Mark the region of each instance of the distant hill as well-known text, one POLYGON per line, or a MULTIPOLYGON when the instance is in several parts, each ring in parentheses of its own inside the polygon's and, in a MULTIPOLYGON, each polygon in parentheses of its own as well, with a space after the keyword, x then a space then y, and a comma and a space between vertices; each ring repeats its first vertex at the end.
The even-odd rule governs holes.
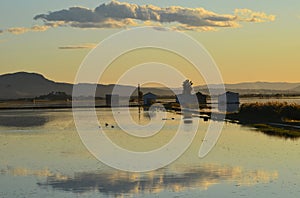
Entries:
MULTIPOLYGON (((248 90, 280 90, 282 91, 287 90, 291 90, 299 86, 300 86, 300 83, 296 83, 278 82, 242 82, 244 83, 229 84, 225 84, 226 89, 237 90, 243 90, 241 89, 248 90)), ((202 89, 206 88, 206 86, 197 86, 197 88, 202 89)), ((216 88, 220 85, 211 85, 211 87, 216 87, 216 88)))
MULTIPOLYGON (((46 95, 52 92, 64 92, 69 95, 72 95, 73 85, 69 83, 61 83, 55 82, 44 77, 43 75, 35 73, 18 72, 16 73, 6 74, 0 75, 0 99, 4 100, 5 99, 32 98, 34 98, 42 95, 46 95)), ((225 84, 226 90, 233 91, 237 92, 241 94, 254 94, 291 93, 300 93, 300 83, 287 83, 254 82, 253 83, 249 82, 249 83, 225 84)), ((107 85, 97 84, 96 95, 98 97, 105 97, 105 95, 111 93, 114 88, 117 88, 119 91, 119 95, 124 96, 132 92, 137 95, 136 87, 132 86, 120 85, 107 85)), ((171 90, 167 88, 155 87, 143 87, 142 90, 143 93, 151 92, 157 95, 162 96, 169 96, 174 94, 171 90)), ((79 86, 87 92, 82 94, 85 96, 88 96, 89 90, 93 89, 95 85, 91 84, 81 84, 73 86, 79 86)), ((205 93, 209 93, 206 86, 197 86, 193 88, 196 91, 201 91, 205 93)), ((177 94, 181 92, 181 88, 176 88, 175 93, 177 94)), ((214 88, 218 88, 218 85, 211 85, 210 87, 214 88)))
POLYGON ((65 83, 57 83, 53 81, 47 79, 43 76, 39 74, 33 73, 21 72, 17 72, 19 73, 5 74, 0 76, 0 99, 6 99, 27 98, 31 98, 42 95, 45 95, 53 91, 55 92, 60 91, 65 92, 68 94, 72 94, 72 85, 65 83))
MULTIPOLYGON (((64 92, 69 95, 72 95, 73 84, 65 83, 59 83, 45 78, 43 75, 35 73, 19 72, 15 73, 0 75, 0 99, 5 100, 10 99, 29 98, 33 98, 48 94, 52 92, 64 92)), ((132 86, 120 85, 112 85, 114 84, 107 85, 97 84, 96 95, 98 97, 105 97, 106 94, 110 94, 115 87, 118 91, 119 96, 126 96, 127 94, 132 92, 137 95, 136 87, 132 86)), ((143 93, 151 92, 155 94, 164 96, 167 95, 175 95, 171 91, 167 89, 153 88, 142 88, 143 93)), ((86 92, 82 94, 87 97, 90 92, 90 90, 94 88, 95 85, 91 84, 81 84, 73 86, 78 86, 82 88, 86 92)))
MULTIPOLYGON (((231 91, 239 93, 240 95, 259 94, 300 94, 300 83, 275 82, 242 82, 244 83, 230 84, 226 84, 224 85, 227 91, 231 91)), ((195 92, 196 91, 200 91, 205 93, 209 93, 206 85, 203 85, 194 87, 195 92)), ((210 86, 211 89, 215 89, 217 90, 220 86, 221 85, 215 84, 210 86)))
POLYGON ((291 91, 298 92, 300 93, 300 86, 298 86, 292 89, 291 90, 291 91))

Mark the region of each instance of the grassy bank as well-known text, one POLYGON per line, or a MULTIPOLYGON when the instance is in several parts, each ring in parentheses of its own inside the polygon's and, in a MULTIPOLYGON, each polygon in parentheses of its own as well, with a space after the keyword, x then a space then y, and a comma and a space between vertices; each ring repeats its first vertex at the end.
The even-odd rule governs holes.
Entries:
POLYGON ((274 126, 267 124, 253 124, 248 126, 253 127, 259 131, 260 131, 268 135, 281 137, 288 138, 299 138, 300 136, 300 130, 296 129, 292 129, 287 127, 282 127, 274 126))
POLYGON ((281 103, 277 102, 268 102, 266 103, 252 103, 242 104, 238 113, 228 115, 228 119, 238 120, 240 124, 247 126, 253 127, 262 132, 269 135, 284 137, 289 138, 300 138, 300 128, 299 130, 300 122, 300 105, 296 104, 290 104, 285 102, 281 103))

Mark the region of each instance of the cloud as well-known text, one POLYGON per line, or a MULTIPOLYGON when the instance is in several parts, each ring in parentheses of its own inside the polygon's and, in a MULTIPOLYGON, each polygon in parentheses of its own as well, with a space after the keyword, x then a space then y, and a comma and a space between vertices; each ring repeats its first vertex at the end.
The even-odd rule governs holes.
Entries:
POLYGON ((45 31, 49 29, 51 27, 44 25, 45 26, 40 26, 36 25, 32 27, 31 26, 30 31, 39 32, 45 31))
POLYGON ((142 25, 154 23, 159 26, 163 24, 171 25, 173 29, 182 30, 205 31, 215 31, 216 29, 225 27, 230 28, 241 27, 240 22, 266 22, 275 20, 275 15, 268 15, 263 12, 257 12, 247 9, 236 9, 233 14, 220 14, 201 8, 188 8, 177 6, 173 6, 165 8, 159 7, 152 5, 140 5, 123 2, 113 1, 106 4, 102 4, 94 9, 85 8, 83 7, 73 7, 57 11, 51 12, 47 14, 40 14, 35 16, 34 19, 36 20, 40 19, 44 21, 45 25, 54 25, 50 27, 65 26, 69 26, 79 28, 121 28, 131 26, 142 25))
POLYGON ((35 32, 40 32, 48 30, 51 27, 46 25, 41 26, 37 25, 32 26, 31 28, 21 27, 15 27, 7 29, 6 32, 7 32, 18 35, 18 34, 22 34, 30 31, 35 32))
POLYGON ((44 25, 50 27, 60 27, 65 25, 65 22, 61 21, 58 21, 54 22, 45 22, 44 25))
MULTIPOLYGON (((105 20, 104 20, 100 22, 71 22, 67 23, 67 25, 72 26, 70 27, 83 28, 121 28, 129 26, 136 26, 137 24, 134 20, 130 19, 115 20, 110 18, 105 20)), ((66 23, 64 23, 65 24, 66 26, 66 23)))
POLYGON ((6 30, 8 32, 14 34, 22 34, 29 31, 29 29, 24 27, 13 27, 15 28, 10 28, 6 30))
POLYGON ((235 14, 238 18, 239 21, 252 22, 263 22, 274 21, 275 19, 275 15, 268 15, 262 12, 255 12, 251 10, 247 9, 235 9, 235 14))
POLYGON ((184 25, 183 24, 172 28, 173 30, 180 31, 194 31, 201 32, 212 31, 216 31, 218 30, 214 27, 207 26, 199 27, 184 25))
POLYGON ((77 45, 73 45, 63 46, 57 47, 60 49, 66 50, 71 49, 92 49, 96 47, 96 44, 90 43, 86 43, 88 44, 77 45))
POLYGON ((256 12, 249 9, 235 9, 233 14, 220 14, 201 8, 188 8, 177 6, 173 6, 165 8, 159 7, 152 5, 140 5, 123 2, 113 1, 106 4, 102 4, 94 9, 92 9, 81 7, 73 7, 57 11, 51 12, 47 14, 39 14, 34 17, 35 20, 42 19, 45 25, 35 25, 29 28, 25 27, 14 27, 4 30, 0 30, 0 34, 6 32, 14 34, 22 34, 28 32, 40 32, 48 30, 50 28, 62 27, 87 28, 126 28, 126 27, 151 25, 158 26, 166 25, 175 30, 182 31, 216 31, 220 28, 233 28, 240 27, 242 23, 258 23, 274 21, 276 16, 272 15, 268 15, 263 12, 256 12))

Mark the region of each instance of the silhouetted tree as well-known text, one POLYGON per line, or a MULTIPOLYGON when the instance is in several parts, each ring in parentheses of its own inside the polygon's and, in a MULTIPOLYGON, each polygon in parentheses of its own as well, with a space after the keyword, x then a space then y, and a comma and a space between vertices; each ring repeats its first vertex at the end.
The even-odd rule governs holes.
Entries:
POLYGON ((182 85, 183 87, 183 94, 186 95, 191 95, 192 87, 193 84, 192 81, 191 81, 187 79, 187 80, 184 81, 182 85))

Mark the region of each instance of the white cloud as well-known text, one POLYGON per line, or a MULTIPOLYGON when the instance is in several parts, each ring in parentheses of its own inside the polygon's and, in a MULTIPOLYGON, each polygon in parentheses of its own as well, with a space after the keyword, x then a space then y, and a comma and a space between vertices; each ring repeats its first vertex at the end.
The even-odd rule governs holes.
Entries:
POLYGON ((29 29, 24 27, 13 27, 15 28, 10 28, 6 30, 8 32, 14 34, 22 34, 29 31, 29 29))
POLYGON ((73 7, 57 11, 51 12, 47 14, 39 14, 34 17, 35 20, 42 19, 46 25, 54 25, 50 27, 64 26, 68 26, 80 28, 119 28, 138 25, 142 25, 154 23, 158 25, 165 24, 172 25, 173 29, 183 30, 204 31, 214 31, 218 28, 226 27, 231 28, 239 27, 241 22, 266 22, 275 20, 275 15, 268 15, 263 12, 257 12, 247 9, 236 9, 233 14, 220 14, 201 8, 187 8, 178 6, 174 6, 163 8, 151 5, 137 5, 124 2, 113 1, 106 4, 102 4, 96 8, 92 9, 81 7, 73 7))
POLYGON ((48 30, 50 27, 45 25, 41 26, 36 25, 32 27, 31 26, 30 31, 31 31, 37 32, 42 31, 40 32, 48 30))
POLYGON ((9 28, 5 31, 7 32, 18 35, 18 34, 22 34, 30 31, 35 32, 40 32, 45 31, 51 27, 46 25, 41 26, 37 25, 32 26, 31 28, 21 27, 17 27, 9 28))
POLYGON ((87 44, 74 45, 70 45, 57 47, 60 49, 68 50, 71 49, 92 49, 96 47, 96 44, 90 43, 85 43, 87 44))
POLYGON ((178 31, 194 31, 201 32, 212 31, 216 31, 218 30, 214 27, 206 26, 198 27, 183 25, 179 25, 174 27, 171 29, 178 31))
POLYGON ((233 28, 240 27, 242 23, 246 23, 253 22, 257 23, 275 21, 275 15, 268 15, 263 12, 256 12, 249 9, 235 9, 233 14, 220 14, 201 8, 188 8, 177 6, 173 6, 165 8, 159 7, 152 5, 137 5, 124 2, 113 1, 106 4, 102 4, 94 9, 92 9, 81 7, 73 7, 57 11, 51 12, 47 14, 39 14, 34 17, 35 20, 42 19, 45 25, 35 25, 29 28, 25 27, 14 27, 4 30, 0 30, 0 34, 6 32, 14 34, 22 34, 28 32, 40 32, 48 30, 49 28, 62 27, 66 26, 78 28, 124 28, 128 27, 150 25, 159 27, 165 25, 175 30, 182 31, 216 31, 220 28, 233 28))
POLYGON ((266 13, 262 12, 255 12, 249 9, 235 9, 235 15, 239 18, 236 18, 240 21, 251 22, 265 22, 274 21, 275 19, 275 15, 267 15, 266 13))

